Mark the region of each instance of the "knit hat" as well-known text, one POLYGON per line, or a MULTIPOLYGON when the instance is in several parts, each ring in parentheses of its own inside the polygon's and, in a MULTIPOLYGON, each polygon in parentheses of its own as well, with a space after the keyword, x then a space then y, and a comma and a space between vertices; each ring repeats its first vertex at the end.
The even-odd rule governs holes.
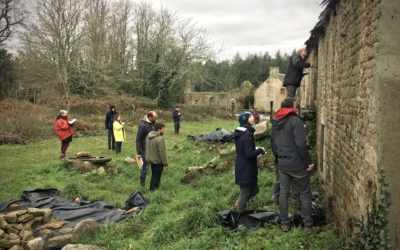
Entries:
POLYGON ((248 121, 251 114, 249 112, 245 112, 245 113, 240 114, 238 120, 241 126, 242 125, 248 125, 248 121))

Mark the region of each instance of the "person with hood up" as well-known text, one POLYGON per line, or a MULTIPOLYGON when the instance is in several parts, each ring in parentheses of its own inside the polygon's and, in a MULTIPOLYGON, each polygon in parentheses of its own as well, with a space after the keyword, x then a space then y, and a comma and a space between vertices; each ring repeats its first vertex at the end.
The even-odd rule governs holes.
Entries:
POLYGON ((114 119, 113 121, 114 116, 118 114, 117 110, 116 112, 116 108, 114 105, 110 105, 109 110, 107 113, 105 117, 105 129, 107 129, 108 133, 108 149, 111 150, 115 150, 116 143, 115 141, 115 137, 113 133, 113 127, 114 119))
POLYGON ((68 111, 64 110, 60 110, 55 123, 54 127, 56 135, 57 135, 61 142, 61 148, 60 159, 63 160, 66 158, 66 152, 72 139, 72 137, 74 133, 73 126, 76 120, 68 121, 68 111))
POLYGON ((163 137, 165 130, 165 125, 161 123, 156 123, 153 131, 148 134, 146 138, 146 155, 145 157, 147 162, 151 164, 152 174, 150 184, 150 191, 153 191, 159 187, 162 174, 164 167, 168 166, 164 137, 163 137))
POLYGON ((172 116, 174 124, 175 135, 178 135, 179 134, 180 126, 180 116, 181 118, 180 107, 178 106, 177 105, 172 113, 172 116))
POLYGON ((233 206, 233 211, 240 212, 245 209, 247 201, 259 193, 258 179, 257 156, 265 153, 264 148, 257 148, 253 137, 255 130, 252 126, 255 124, 254 117, 249 113, 242 113, 239 117, 240 126, 234 130, 234 134, 236 150, 235 173, 235 183, 240 186, 240 194, 238 199, 233 206))
POLYGON ((125 134, 125 130, 124 128, 126 123, 125 122, 121 122, 121 116, 118 114, 116 114, 113 119, 114 120, 113 127, 113 132, 115 139, 115 148, 116 154, 119 154, 121 152, 122 146, 122 142, 124 142, 126 136, 125 134))
POLYGON ((141 168, 140 180, 140 184, 143 188, 145 185, 145 181, 147 173, 147 165, 148 165, 145 157, 146 155, 146 150, 145 146, 146 140, 146 136, 150 133, 148 132, 154 131, 154 127, 157 119, 157 113, 153 111, 149 111, 145 116, 143 120, 142 119, 138 127, 136 138, 136 159, 140 159, 143 163, 142 167, 141 168))
POLYGON ((303 76, 308 73, 303 73, 304 68, 308 68, 311 67, 310 63, 306 62, 307 54, 307 53, 306 49, 302 48, 303 49, 298 50, 296 54, 290 57, 289 58, 289 63, 287 71, 284 78, 283 85, 285 88, 286 86, 287 93, 287 97, 295 98, 297 88, 300 86, 301 81, 303 77, 303 76))
POLYGON ((273 142, 276 146, 277 153, 280 184, 280 189, 279 202, 281 222, 281 230, 285 232, 290 231, 290 221, 288 215, 288 200, 289 188, 292 182, 296 182, 296 189, 300 192, 301 210, 301 214, 303 218, 305 229, 314 232, 319 232, 319 227, 313 227, 313 220, 311 216, 312 206, 312 197, 309 172, 313 171, 314 167, 310 159, 307 148, 304 125, 303 121, 297 116, 297 112, 294 108, 294 102, 292 98, 286 98, 281 104, 281 108, 276 112, 272 126, 271 135, 273 142))

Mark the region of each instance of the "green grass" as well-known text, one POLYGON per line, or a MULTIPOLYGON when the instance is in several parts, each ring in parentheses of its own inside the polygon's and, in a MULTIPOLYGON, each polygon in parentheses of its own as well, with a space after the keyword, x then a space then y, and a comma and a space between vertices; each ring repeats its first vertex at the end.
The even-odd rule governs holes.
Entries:
MULTIPOLYGON (((201 166, 219 154, 218 150, 203 143, 194 143, 185 139, 188 134, 206 133, 218 127, 229 129, 233 129, 237 126, 235 121, 208 120, 201 122, 185 122, 181 124, 181 135, 177 136, 173 135, 173 124, 167 124, 166 138, 169 163, 163 174, 160 189, 152 193, 148 191, 149 174, 146 189, 141 188, 139 184, 139 174, 136 166, 129 166, 122 162, 126 156, 133 157, 135 152, 134 140, 136 129, 129 130, 127 141, 123 143, 122 153, 117 156, 106 149, 106 136, 75 138, 68 151, 69 155, 81 151, 88 151, 94 154, 113 157, 112 163, 121 166, 123 170, 119 175, 102 176, 84 175, 66 170, 59 160, 59 142, 56 138, 26 145, 0 145, 0 202, 19 198, 22 191, 29 188, 57 188, 69 197, 80 196, 90 200, 102 200, 118 207, 123 207, 125 201, 134 189, 141 191, 150 202, 142 215, 114 224, 105 224, 95 237, 87 239, 82 242, 106 247, 110 249, 338 249, 341 245, 339 239, 329 224, 319 235, 310 234, 296 228, 288 233, 282 233, 276 225, 254 230, 240 228, 234 232, 227 231, 219 225, 216 212, 230 208, 239 194, 239 188, 234 183, 233 171, 207 173, 190 184, 184 185, 180 183, 180 178, 185 175, 186 168, 190 166, 201 166)), ((277 210, 278 208, 270 202, 274 173, 267 168, 262 168, 259 174, 260 193, 249 204, 249 208, 257 208, 277 210)), ((268 142, 262 142, 266 147, 268 142)))

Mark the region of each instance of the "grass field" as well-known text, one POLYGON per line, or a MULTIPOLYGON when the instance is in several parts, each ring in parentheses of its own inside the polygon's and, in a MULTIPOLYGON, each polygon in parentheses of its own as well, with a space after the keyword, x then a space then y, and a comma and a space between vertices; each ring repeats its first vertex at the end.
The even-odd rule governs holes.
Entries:
MULTIPOLYGON (((320 234, 316 235, 305 232, 297 228, 287 233, 282 233, 276 225, 252 230, 241 228, 233 232, 226 230, 219 225, 216 212, 230 208, 239 194, 239 188, 234 183, 233 170, 222 173, 210 173, 204 175, 191 184, 184 185, 180 183, 180 178, 185 175, 186 168, 190 166, 201 166, 219 154, 218 150, 209 148, 207 144, 190 142, 185 138, 189 134, 207 133, 218 127, 229 129, 234 129, 237 125, 235 121, 210 120, 199 122, 183 122, 180 136, 173 135, 173 125, 167 124, 166 140, 169 165, 164 171, 160 189, 154 192, 148 192, 149 174, 145 190, 139 186, 139 174, 136 166, 129 166, 122 162, 127 155, 133 157, 135 152, 134 139, 136 133, 135 128, 129 131, 127 141, 123 143, 121 155, 116 156, 106 149, 106 136, 86 137, 75 138, 68 151, 69 155, 81 151, 88 151, 94 154, 113 157, 113 163, 122 167, 123 171, 120 175, 100 176, 89 174, 82 175, 65 169, 59 159, 59 142, 56 138, 26 145, 0 145, 0 202, 18 198, 23 190, 30 188, 57 188, 70 198, 78 196, 91 200, 101 200, 121 208, 133 189, 139 190, 151 202, 139 217, 112 224, 105 224, 95 237, 87 239, 82 242, 106 247, 110 249, 337 249, 341 247, 339 238, 334 232, 331 226, 326 226, 320 234)), ((263 168, 259 175, 260 192, 249 204, 249 208, 258 208, 276 210, 279 209, 270 201, 275 174, 267 168, 263 168)))

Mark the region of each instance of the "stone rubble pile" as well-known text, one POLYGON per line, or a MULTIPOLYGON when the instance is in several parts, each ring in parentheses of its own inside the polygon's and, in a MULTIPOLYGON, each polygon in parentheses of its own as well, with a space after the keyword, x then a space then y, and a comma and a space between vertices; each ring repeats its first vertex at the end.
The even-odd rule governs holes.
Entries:
POLYGON ((48 208, 22 208, 17 205, 10 205, 9 212, 0 213, 0 249, 9 249, 16 250, 20 249, 37 250, 52 248, 60 248, 83 237, 94 235, 99 230, 100 226, 97 222, 91 219, 82 220, 72 228, 73 227, 65 227, 68 222, 64 220, 56 220, 52 218, 52 210, 48 208))
POLYGON ((107 163, 112 158, 107 158, 95 156, 91 153, 82 151, 77 153, 74 158, 69 158, 65 160, 64 164, 67 169, 75 171, 79 171, 81 174, 86 173, 90 173, 94 175, 119 174, 123 169, 119 166, 114 166, 107 163))

